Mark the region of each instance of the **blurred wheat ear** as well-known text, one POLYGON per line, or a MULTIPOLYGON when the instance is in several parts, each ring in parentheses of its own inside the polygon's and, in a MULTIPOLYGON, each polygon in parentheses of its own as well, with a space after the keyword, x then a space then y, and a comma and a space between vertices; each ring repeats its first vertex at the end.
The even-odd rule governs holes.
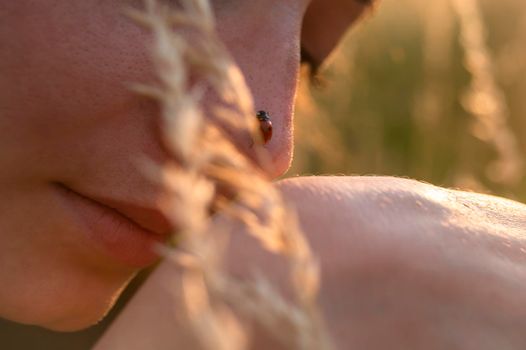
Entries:
POLYGON ((524 177, 524 163, 518 141, 515 134, 508 124, 509 116, 509 109, 504 92, 499 85, 495 76, 495 65, 494 60, 486 42, 486 29, 483 21, 479 0, 452 0, 453 8, 458 17, 460 26, 460 41, 464 50, 464 56, 465 65, 472 77, 471 85, 463 97, 463 104, 466 110, 471 113, 475 120, 473 132, 477 137, 493 146, 497 154, 497 159, 487 168, 487 175, 494 182, 511 185, 515 185, 524 177))
POLYGON ((150 164, 149 172, 164 185, 168 194, 162 209, 178 228, 174 236, 178 243, 176 249, 165 246, 159 247, 160 252, 183 270, 182 284, 187 318, 204 348, 232 350, 246 348, 248 335, 234 315, 231 305, 236 305, 235 311, 253 319, 290 349, 331 349, 332 345, 316 302, 320 278, 319 266, 302 234, 294 214, 285 204, 280 193, 255 164, 265 164, 267 158, 260 141, 251 97, 241 73, 215 34, 213 13, 207 0, 182 0, 177 10, 153 0, 144 0, 145 10, 128 9, 125 13, 138 24, 153 33, 152 59, 159 82, 158 86, 133 85, 132 90, 159 102, 163 123, 162 141, 175 160, 166 166, 150 164), (290 268, 290 279, 295 295, 292 301, 287 300, 261 275, 249 280, 239 280, 232 277, 224 267, 223 260, 227 236, 241 223, 248 234, 259 240, 264 248, 287 258, 290 268), (247 159, 223 132, 225 126, 236 132, 253 134, 256 162, 247 159), (203 106, 205 91, 212 91, 220 97, 219 103, 206 109, 206 117, 203 106), (227 220, 216 220, 208 216, 211 208, 219 212, 214 215, 227 220), (189 75, 199 78, 197 83, 190 84, 189 75), (220 194, 225 192, 230 194, 227 199, 220 194))

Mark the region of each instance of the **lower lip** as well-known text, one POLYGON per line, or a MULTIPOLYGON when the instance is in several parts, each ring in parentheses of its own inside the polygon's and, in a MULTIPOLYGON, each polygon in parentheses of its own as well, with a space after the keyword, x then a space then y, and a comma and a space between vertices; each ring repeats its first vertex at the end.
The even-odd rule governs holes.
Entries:
POLYGON ((65 187, 58 186, 60 195, 66 200, 68 205, 80 220, 85 228, 84 233, 92 244, 94 249, 106 256, 117 262, 133 268, 144 268, 154 263, 159 259, 159 255, 154 249, 156 243, 161 243, 166 241, 166 236, 153 233, 144 229, 115 211, 99 203, 81 195, 65 187))

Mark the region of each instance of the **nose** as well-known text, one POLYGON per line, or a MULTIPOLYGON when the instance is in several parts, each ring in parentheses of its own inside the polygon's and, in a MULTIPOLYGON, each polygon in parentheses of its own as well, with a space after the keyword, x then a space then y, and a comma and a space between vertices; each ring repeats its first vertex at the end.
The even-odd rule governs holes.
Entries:
POLYGON ((292 128, 293 109, 296 90, 299 65, 299 41, 303 9, 294 1, 256 1, 244 2, 248 4, 259 3, 258 6, 245 6, 238 16, 234 13, 227 11, 220 12, 217 19, 219 35, 227 47, 244 74, 247 84, 253 95, 255 108, 254 117, 259 109, 267 112, 272 116, 273 136, 265 146, 269 152, 274 165, 269 176, 276 177, 283 174, 288 168, 291 162, 293 141, 292 128))

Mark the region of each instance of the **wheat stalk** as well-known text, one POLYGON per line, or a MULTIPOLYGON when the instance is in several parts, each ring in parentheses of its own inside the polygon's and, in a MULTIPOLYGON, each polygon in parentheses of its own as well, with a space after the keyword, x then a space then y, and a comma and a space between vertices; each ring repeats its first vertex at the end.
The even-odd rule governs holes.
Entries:
POLYGON ((285 204, 280 192, 265 177, 256 165, 241 153, 238 148, 223 133, 223 127, 254 136, 254 148, 258 165, 269 166, 268 158, 260 142, 251 96, 241 73, 215 34, 212 10, 207 0, 182 0, 178 11, 151 0, 145 0, 145 11, 129 9, 126 13, 138 23, 153 33, 153 61, 159 80, 159 86, 133 85, 134 90, 159 102, 164 123, 163 142, 175 161, 165 166, 151 165, 149 170, 167 189, 169 197, 164 206, 165 212, 177 227, 177 248, 162 246, 160 250, 165 257, 183 268, 182 283, 188 317, 203 347, 210 349, 242 349, 246 347, 244 332, 229 305, 236 304, 236 311, 252 317, 289 348, 306 349, 331 349, 331 343, 324 326, 316 301, 320 278, 319 266, 302 234, 294 214, 285 204), (229 275, 222 263, 226 242, 225 236, 234 229, 235 223, 243 223, 247 232, 261 242, 263 247, 287 258, 290 268, 290 277, 295 296, 293 301, 286 300, 262 275, 241 282, 229 275), (204 112, 203 97, 210 90, 220 97, 220 102, 204 112), (220 211, 220 215, 228 220, 209 219, 209 208, 220 211), (228 200, 220 196, 218 189, 226 189, 230 196, 228 200), (192 85, 188 76, 198 77, 198 82, 192 85))
POLYGON ((494 71, 494 61, 491 53, 486 43, 486 34, 481 12, 479 0, 452 0, 453 7, 459 19, 461 33, 460 38, 465 56, 465 64, 472 77, 471 85, 465 95, 463 103, 466 110, 472 114, 475 119, 474 132, 476 136, 492 145, 496 150, 498 158, 488 169, 489 178, 496 182, 513 185, 517 184, 522 178, 524 174, 524 164, 516 136, 508 125, 509 110, 504 93, 497 82, 494 71))

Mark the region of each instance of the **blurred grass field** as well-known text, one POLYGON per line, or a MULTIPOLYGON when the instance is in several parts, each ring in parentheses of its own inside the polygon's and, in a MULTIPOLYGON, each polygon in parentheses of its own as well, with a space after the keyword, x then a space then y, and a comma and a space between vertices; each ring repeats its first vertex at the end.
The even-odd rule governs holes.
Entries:
POLYGON ((321 73, 322 86, 317 88, 303 82, 298 97, 296 119, 296 152, 293 167, 288 174, 328 174, 389 175, 409 177, 439 185, 502 195, 519 200, 526 200, 526 184, 524 180, 522 160, 526 154, 526 11, 523 0, 481 1, 459 0, 456 8, 451 5, 456 1, 384 0, 366 20, 351 31, 344 41, 341 50, 335 53, 321 73), (463 6, 469 3, 479 6, 481 13, 462 18, 463 6), (473 40, 482 42, 484 47, 473 47, 473 40))

